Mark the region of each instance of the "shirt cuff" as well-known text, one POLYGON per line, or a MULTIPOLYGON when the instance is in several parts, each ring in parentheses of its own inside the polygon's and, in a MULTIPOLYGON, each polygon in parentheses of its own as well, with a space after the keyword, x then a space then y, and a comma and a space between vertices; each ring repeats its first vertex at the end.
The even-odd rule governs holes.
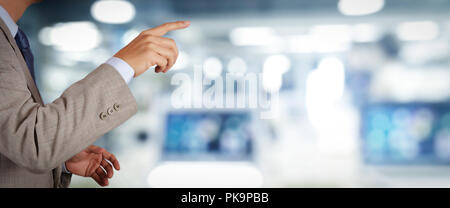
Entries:
POLYGON ((119 58, 115 57, 113 57, 109 59, 105 64, 109 64, 110 65, 118 71, 127 84, 131 81, 134 76, 135 72, 133 68, 127 63, 123 60, 119 58))
POLYGON ((67 174, 71 174, 71 172, 67 170, 65 163, 65 161, 62 165, 62 172, 67 174))

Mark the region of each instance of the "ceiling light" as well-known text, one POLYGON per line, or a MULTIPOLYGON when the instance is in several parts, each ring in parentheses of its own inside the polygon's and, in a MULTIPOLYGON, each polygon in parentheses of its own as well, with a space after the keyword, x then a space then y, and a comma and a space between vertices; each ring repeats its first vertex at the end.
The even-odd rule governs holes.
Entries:
POLYGON ((95 19, 100 22, 111 24, 121 24, 129 22, 135 17, 135 8, 133 4, 127 1, 123 0, 104 0, 100 1, 96 1, 91 8, 91 13, 94 18, 95 19))
POLYGON ((348 16, 360 16, 372 14, 378 12, 383 9, 384 5, 384 0, 340 0, 338 3, 338 8, 341 13, 348 16))
POLYGON ((353 41, 362 43, 373 42, 379 40, 381 34, 379 30, 375 25, 369 24, 357 24, 353 26, 352 25, 352 30, 351 34, 353 41))
POLYGON ((310 36, 310 40, 313 44, 314 51, 318 53, 329 53, 347 51, 351 44, 351 29, 350 25, 344 24, 338 24, 336 25, 319 25, 315 26, 311 29, 310 36))
POLYGON ((432 21, 420 21, 418 22, 406 22, 399 25, 396 30, 397 35, 400 40, 413 41, 427 40, 431 40, 435 39, 439 36, 439 32, 440 33, 438 24, 432 21))
POLYGON ((230 36, 231 43, 238 46, 251 46, 272 45, 280 41, 280 39, 276 36, 275 32, 272 28, 268 27, 239 27, 241 28, 236 28, 231 31, 230 36))
MULTIPOLYGON (((99 46, 102 40, 101 34, 96 25, 91 22, 71 22, 67 23, 61 23, 57 24, 51 28, 45 28, 42 30, 42 34, 48 34, 49 38, 44 40, 44 44, 53 45, 57 50, 66 51, 87 51, 95 48, 99 46)), ((41 37, 41 41, 43 40, 41 37)))

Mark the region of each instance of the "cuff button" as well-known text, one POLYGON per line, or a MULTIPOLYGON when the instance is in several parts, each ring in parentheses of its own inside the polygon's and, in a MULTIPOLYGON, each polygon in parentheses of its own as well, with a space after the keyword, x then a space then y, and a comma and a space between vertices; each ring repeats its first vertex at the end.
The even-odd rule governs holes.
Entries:
POLYGON ((120 105, 116 103, 116 104, 113 105, 114 110, 119 111, 120 107, 120 105))
POLYGON ((101 112, 99 116, 101 120, 105 120, 107 118, 107 114, 103 112, 101 112))

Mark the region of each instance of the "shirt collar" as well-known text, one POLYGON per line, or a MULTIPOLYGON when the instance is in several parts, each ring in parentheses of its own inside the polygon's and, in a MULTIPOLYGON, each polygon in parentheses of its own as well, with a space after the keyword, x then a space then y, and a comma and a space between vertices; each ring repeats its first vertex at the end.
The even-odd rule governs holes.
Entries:
POLYGON ((18 26, 14 21, 6 10, 0 5, 0 17, 5 23, 9 30, 10 30, 12 37, 15 37, 18 31, 18 26))

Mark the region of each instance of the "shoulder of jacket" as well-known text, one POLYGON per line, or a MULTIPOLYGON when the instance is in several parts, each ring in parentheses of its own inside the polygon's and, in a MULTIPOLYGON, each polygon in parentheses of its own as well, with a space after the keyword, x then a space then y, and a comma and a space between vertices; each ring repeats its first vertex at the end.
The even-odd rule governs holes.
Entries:
POLYGON ((15 52, 12 45, 11 44, 5 34, 3 30, 0 30, 0 62, 3 63, 6 61, 7 62, 11 62, 11 59, 16 58, 15 52))
POLYGON ((3 46, 1 47, 8 45, 10 45, 10 43, 5 32, 3 28, 0 27, 0 46, 3 46))

